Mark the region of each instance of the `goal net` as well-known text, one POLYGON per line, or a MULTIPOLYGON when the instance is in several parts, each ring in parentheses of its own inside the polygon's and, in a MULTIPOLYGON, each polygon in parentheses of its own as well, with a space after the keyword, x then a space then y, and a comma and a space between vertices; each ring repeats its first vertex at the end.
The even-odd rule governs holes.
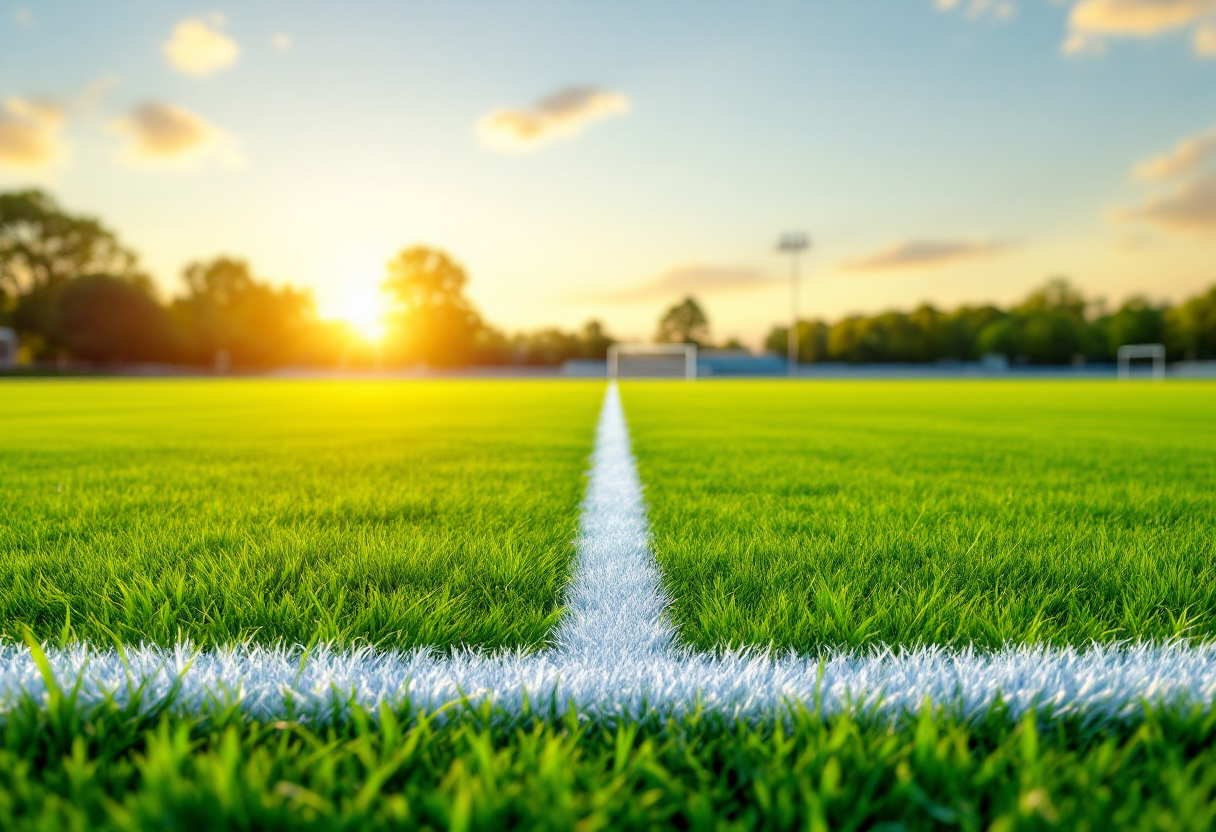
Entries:
POLYGON ((1152 360, 1152 379, 1162 381, 1165 377, 1165 369, 1166 350, 1163 344, 1137 344, 1120 346, 1117 351, 1118 373, 1119 380, 1132 378, 1133 367, 1132 362, 1136 360, 1152 360))
POLYGON ((608 375, 610 379, 627 378, 681 378, 694 381, 697 373, 697 347, 692 344, 614 344, 608 350, 608 375))

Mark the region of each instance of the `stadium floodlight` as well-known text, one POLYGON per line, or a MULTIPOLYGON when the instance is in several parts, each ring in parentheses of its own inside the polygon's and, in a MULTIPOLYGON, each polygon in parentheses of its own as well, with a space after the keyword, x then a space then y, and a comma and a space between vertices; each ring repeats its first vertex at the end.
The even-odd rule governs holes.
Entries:
POLYGON ((796 377, 799 358, 799 337, 798 333, 799 301, 799 256, 811 246, 809 236, 803 232, 787 232, 780 237, 777 248, 780 252, 791 254, 791 291, 792 311, 791 324, 788 335, 788 363, 790 377, 796 377))
POLYGON ((1140 344, 1120 346, 1117 351, 1118 377, 1121 380, 1131 379, 1131 360, 1136 359, 1151 359, 1153 363, 1152 375, 1154 380, 1159 381, 1164 380, 1165 372, 1166 350, 1164 344, 1140 344))
POLYGON ((612 381, 622 377, 667 378, 683 378, 689 382, 697 378, 697 348, 695 344, 612 344, 608 351, 608 376, 612 381))

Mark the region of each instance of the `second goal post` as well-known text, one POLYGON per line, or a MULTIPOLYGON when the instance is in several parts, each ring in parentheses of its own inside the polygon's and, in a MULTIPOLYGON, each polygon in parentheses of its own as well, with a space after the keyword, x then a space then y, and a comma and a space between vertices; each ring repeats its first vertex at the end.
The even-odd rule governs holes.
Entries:
POLYGON ((607 359, 608 379, 629 378, 682 378, 695 381, 697 374, 697 347, 693 344, 615 344, 609 347, 607 359))

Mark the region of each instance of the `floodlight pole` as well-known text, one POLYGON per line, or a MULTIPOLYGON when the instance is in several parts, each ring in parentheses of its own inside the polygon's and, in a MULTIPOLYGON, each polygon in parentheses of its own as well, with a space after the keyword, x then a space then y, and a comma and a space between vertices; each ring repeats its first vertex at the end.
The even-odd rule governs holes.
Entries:
POLYGON ((802 232, 791 232, 782 235, 778 243, 778 250, 791 255, 791 298, 792 308, 791 323, 788 334, 788 364, 790 377, 796 377, 798 372, 799 348, 798 322, 799 316, 799 256, 811 246, 808 235, 802 232))

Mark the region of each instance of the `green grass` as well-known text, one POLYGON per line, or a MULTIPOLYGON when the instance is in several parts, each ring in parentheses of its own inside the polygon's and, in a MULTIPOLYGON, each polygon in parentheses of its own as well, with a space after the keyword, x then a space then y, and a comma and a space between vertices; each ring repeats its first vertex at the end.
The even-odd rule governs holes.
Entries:
POLYGON ((369 642, 394 648, 420 645, 541 646, 560 614, 560 591, 567 577, 603 384, 581 383, 74 380, 2 382, 0 396, 0 634, 15 638, 26 624, 40 637, 171 644, 187 637, 203 647, 251 638, 264 643, 369 642))
POLYGON ((753 725, 709 716, 607 722, 569 716, 510 718, 489 710, 437 715, 384 709, 319 726, 287 721, 260 723, 231 708, 192 717, 163 713, 146 716, 109 704, 84 711, 61 699, 59 708, 25 702, 0 723, 0 827, 7 830, 300 829, 757 829, 1097 829, 1208 830, 1216 823, 1216 716, 1195 710, 1146 710, 1141 720, 1099 728, 1071 720, 1038 724, 1032 716, 1015 722, 1000 710, 975 723, 927 708, 892 727, 845 715, 825 719, 804 710, 753 725))
POLYGON ((690 645, 769 644, 806 651, 832 646, 1037 642, 1083 644, 1091 640, 1216 636, 1216 387, 1210 383, 1126 384, 1091 382, 848 382, 813 383, 721 382, 698 384, 624 383, 622 394, 649 506, 655 546, 681 636, 690 645))

